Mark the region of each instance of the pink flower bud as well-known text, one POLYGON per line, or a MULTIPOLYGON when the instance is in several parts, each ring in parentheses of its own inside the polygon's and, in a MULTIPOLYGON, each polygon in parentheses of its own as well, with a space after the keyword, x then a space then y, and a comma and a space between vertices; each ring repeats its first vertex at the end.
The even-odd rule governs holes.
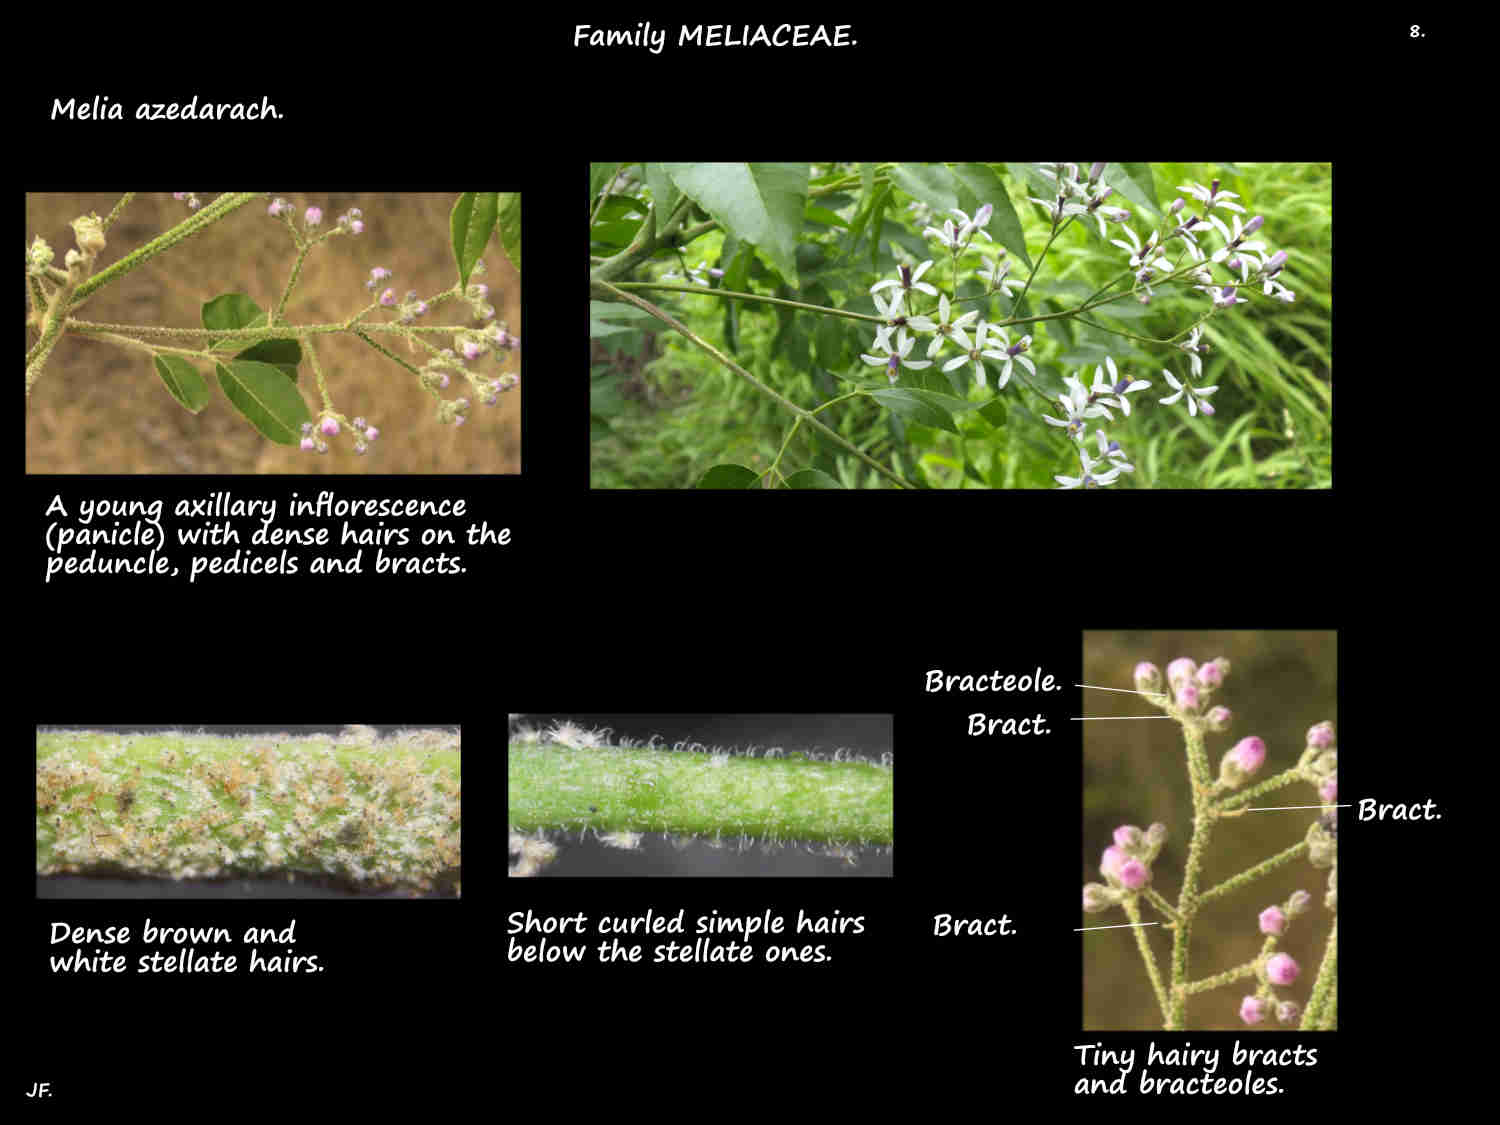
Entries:
POLYGON ((1326 779, 1320 784, 1318 792, 1323 804, 1335 804, 1337 797, 1337 783, 1336 774, 1326 779))
POLYGON ((1259 923, 1260 931, 1265 934, 1279 936, 1283 933, 1286 922, 1286 916, 1280 908, 1273 905, 1262 911, 1259 916, 1259 923))
POLYGON ((1138 691, 1155 694, 1159 692, 1162 684, 1162 674, 1159 668, 1150 662, 1140 662, 1135 667, 1133 674, 1134 683, 1138 691))
POLYGON ((1088 913, 1098 913, 1108 908, 1114 902, 1107 887, 1097 883, 1090 883, 1083 886, 1083 910, 1088 913))
POLYGON ((1276 953, 1266 963, 1266 975, 1273 985, 1284 986, 1292 984, 1300 974, 1300 968, 1294 959, 1286 953, 1276 953))
POLYGON ((1143 843, 1143 833, 1139 827, 1131 825, 1125 825, 1117 828, 1113 834, 1114 845, 1127 851, 1136 849, 1141 847, 1143 843))
POLYGON ((1186 657, 1177 659, 1168 664, 1166 672, 1168 681, 1175 690, 1191 681, 1196 672, 1197 667, 1194 661, 1186 657))
POLYGON ((319 428, 324 435, 331 437, 336 436, 339 431, 339 425, 336 419, 329 417, 325 417, 322 421, 319 428))
POLYGON ((1217 706, 1210 709, 1205 716, 1205 721, 1210 731, 1219 732, 1226 730, 1232 717, 1231 710, 1223 706, 1217 706))
POLYGON ((1241 1020, 1247 1024, 1256 1024, 1261 1022, 1265 1019, 1266 1011, 1266 1002, 1255 996, 1245 996, 1242 1001, 1239 1012, 1241 1020))
POLYGON ((312 437, 308 436, 301 439, 300 444, 300 449, 305 452, 313 452, 316 448, 316 442, 312 437))
POLYGON ((1209 663, 1198 668, 1196 675, 1196 680, 1199 685, 1206 688, 1216 688, 1222 684, 1223 676, 1217 664, 1209 663))
POLYGON ((365 431, 365 437, 367 441, 372 442, 376 440, 379 436, 380 431, 376 427, 370 426, 365 431))
POLYGON ((1137 890, 1149 882, 1151 877, 1150 870, 1137 859, 1129 859, 1120 865, 1118 875, 1121 884, 1129 890, 1137 890))
POLYGON ((1307 745, 1319 749, 1326 749, 1335 744, 1335 731, 1334 726, 1331 722, 1325 721, 1314 725, 1307 731, 1307 745))
POLYGON ((1177 688, 1176 694, 1177 703, 1182 707, 1189 710, 1197 710, 1201 703, 1199 691, 1196 685, 1192 683, 1185 683, 1177 688))
POLYGON ((1120 868, 1129 858, 1122 848, 1112 845, 1103 852, 1099 871, 1108 878, 1118 879, 1120 868))
POLYGON ((321 208, 314 206, 312 206, 306 209, 304 218, 307 226, 315 226, 321 223, 323 215, 321 208))
POLYGON ((387 288, 381 295, 378 302, 385 307, 394 307, 397 303, 396 295, 393 289, 387 288))

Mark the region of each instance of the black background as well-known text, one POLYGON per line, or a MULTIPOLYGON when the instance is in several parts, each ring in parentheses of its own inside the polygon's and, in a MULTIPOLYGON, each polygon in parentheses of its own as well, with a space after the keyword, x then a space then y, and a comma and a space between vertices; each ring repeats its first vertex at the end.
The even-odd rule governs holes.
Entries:
MULTIPOLYGON (((167 496, 230 487, 277 495, 293 481, 23 478, 18 447, 12 471, 24 513, 12 553, 9 1096, 53 1083, 52 1105, 489 1110, 534 1098, 590 1116, 621 1100, 653 1113, 745 1107, 889 1108, 895 1095, 1002 1110, 1067 1106, 1082 1041, 1144 1047, 1149 1037, 1077 1032, 1079 700, 1059 695, 1050 739, 965 740, 971 709, 1026 714, 1034 701, 926 696, 930 666, 962 673, 1041 667, 1074 684, 1084 628, 1339 628, 1341 745, 1348 748, 1344 793, 1439 801, 1445 821, 1418 825, 1347 825, 1341 843, 1344 1031, 1188 1037, 1197 1045, 1315 1043, 1320 1063, 1277 1075, 1291 1095, 1214 1100, 1250 1111, 1330 1107, 1356 1092, 1396 1103, 1423 1098, 1452 1063, 1455 964, 1478 964, 1472 859, 1452 831, 1490 740, 1472 721, 1491 663, 1463 658, 1448 634, 1492 602, 1470 550, 1478 510, 1454 510, 1466 483, 1441 454, 1387 444, 1384 420, 1405 380, 1415 375, 1393 335, 1435 326, 1381 318, 1405 267, 1381 205, 1462 181, 1473 154, 1412 123, 1411 103, 1442 97, 1413 60, 1404 25, 1165 39, 1180 77, 1151 77, 1159 56, 1114 28, 1068 35, 1080 63, 1031 62, 1040 41, 995 30, 993 76, 974 62, 947 73, 910 54, 923 34, 968 36, 961 26, 861 25, 864 47, 804 76, 799 59, 767 53, 579 56, 566 29, 518 24, 481 64, 423 69, 369 52, 373 29, 354 27, 298 84, 293 66, 182 66, 149 73, 126 45, 46 81, 35 72, 15 107, 29 154, 19 191, 220 188, 462 188, 478 177, 527 192, 523 478, 362 480, 361 494, 468 497, 472 516, 514 528, 513 547, 490 553, 460 577, 316 581, 262 577, 189 586, 142 579, 40 582, 42 512, 53 496, 167 496), (1230 144, 1262 159, 1329 159, 1338 175, 1343 370, 1336 491, 1321 494, 589 494, 578 228, 584 162, 669 153, 701 160, 899 150, 911 160, 1040 145, 1056 134, 1094 149, 1194 159, 1230 144), (34 899, 31 775, 36 725, 374 723, 462 724, 471 810, 462 901, 54 903, 34 899), (902 832, 892 879, 505 879, 501 808, 507 712, 893 714, 902 832), (554 967, 505 963, 505 917, 516 909, 569 913, 798 911, 864 916, 867 932, 831 941, 825 965, 554 967), (48 923, 296 926, 326 971, 315 976, 69 979, 50 974, 48 923), (52 97, 252 100, 268 92, 289 120, 268 124, 67 123, 47 121, 52 97), (1017 937, 935 939, 933 913, 1011 917, 1017 937), (947 127, 923 106, 946 89, 974 123, 947 127), (635 106, 662 110, 645 131, 596 119, 635 106), (1105 103, 1148 125, 1126 135, 1105 103)), ((1444 385, 1407 384, 1413 403, 1447 402, 1444 385)))

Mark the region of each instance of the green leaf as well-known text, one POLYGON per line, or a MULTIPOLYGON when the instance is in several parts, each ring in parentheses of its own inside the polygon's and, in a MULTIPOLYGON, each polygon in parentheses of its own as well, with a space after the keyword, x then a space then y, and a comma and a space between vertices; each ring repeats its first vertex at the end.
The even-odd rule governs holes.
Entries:
POLYGON ((950 413, 939 405, 926 401, 927 397, 936 393, 900 387, 872 390, 870 397, 911 422, 938 428, 957 434, 958 430, 950 413))
POLYGON ((997 395, 994 399, 980 407, 979 415, 996 428, 1003 428, 1006 421, 1006 409, 1002 399, 997 395))
POLYGON ((843 485, 828 474, 816 469, 803 469, 786 478, 785 486, 790 489, 843 489, 843 485))
MULTIPOLYGON (((236 330, 263 326, 266 322, 266 315, 248 295, 228 292, 203 303, 200 312, 203 328, 213 330, 236 330)), ((209 346, 215 350, 225 351, 240 347, 240 341, 209 338, 209 346)))
POLYGON ((891 181, 904 191, 938 211, 945 213, 959 206, 958 182, 952 173, 944 164, 899 164, 892 168, 889 173, 891 181))
POLYGON ((993 206, 994 212, 986 231, 1003 247, 1017 256, 1027 268, 1031 266, 1020 221, 1010 201, 1005 183, 988 164, 958 164, 953 170, 955 177, 970 188, 981 204, 988 203, 993 206))
POLYGON ((497 229, 499 240, 506 256, 519 274, 521 268, 521 192, 505 192, 498 194, 498 206, 497 229))
POLYGON ((792 288, 799 286, 794 256, 804 217, 809 169, 807 163, 680 163, 662 165, 675 184, 697 202, 727 232, 753 245, 792 288))
POLYGON ((266 363, 276 367, 291 381, 296 382, 298 373, 297 369, 301 356, 300 343, 294 339, 273 339, 259 342, 236 354, 235 359, 266 363))
POLYGON ((1109 163, 1100 178, 1138 207, 1145 208, 1154 213, 1161 213, 1156 198, 1153 173, 1149 164, 1141 163, 1109 163))
POLYGON ((307 407, 295 385, 288 380, 279 368, 265 363, 235 359, 226 366, 222 363, 216 366, 218 380, 227 398, 263 436, 278 444, 291 445, 300 440, 300 426, 311 419, 307 407))
POLYGON ((658 231, 664 225, 683 197, 682 191, 672 182, 663 165, 659 163, 645 163, 644 168, 647 183, 651 190, 656 208, 656 216, 658 231))
POLYGON ((617 171, 629 166, 616 163, 590 163, 590 208, 591 212, 601 190, 613 179, 617 171))
POLYGON ((805 210, 805 218, 809 221, 832 227, 848 227, 848 222, 834 212, 818 205, 809 204, 805 210))
POLYGON ((615 302, 590 301, 589 307, 590 317, 590 338, 594 339, 636 331, 638 326, 613 324, 607 322, 614 321, 654 319, 650 313, 631 305, 615 302))
POLYGON ((198 414, 207 403, 209 396, 206 382, 190 362, 179 356, 153 355, 154 366, 168 392, 177 402, 191 413, 198 414))
POLYGON ((499 192, 464 192, 455 202, 450 218, 452 241, 459 277, 459 289, 466 289, 475 264, 483 255, 496 224, 499 207, 499 192))
POLYGON ((745 489, 753 487, 759 482, 759 476, 747 468, 734 464, 721 464, 710 469, 701 479, 697 487, 701 489, 745 489))

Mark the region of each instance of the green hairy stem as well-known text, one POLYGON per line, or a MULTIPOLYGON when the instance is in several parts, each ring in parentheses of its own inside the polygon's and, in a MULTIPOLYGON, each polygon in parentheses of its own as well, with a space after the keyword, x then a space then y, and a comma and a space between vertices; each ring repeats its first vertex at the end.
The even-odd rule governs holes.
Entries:
POLYGON ((380 739, 370 727, 348 727, 340 736, 215 736, 178 732, 135 734, 90 731, 38 731, 36 776, 38 875, 76 873, 183 878, 278 875, 293 881, 299 873, 330 878, 365 889, 460 892, 461 863, 461 750, 458 732, 411 730, 380 739))
POLYGON ((604 836, 650 832, 713 837, 750 837, 773 844, 803 840, 834 845, 889 845, 893 843, 893 768, 867 761, 814 759, 798 754, 781 757, 684 752, 648 748, 593 745, 564 734, 566 744, 553 737, 512 743, 509 752, 509 822, 513 832, 592 830, 604 836))

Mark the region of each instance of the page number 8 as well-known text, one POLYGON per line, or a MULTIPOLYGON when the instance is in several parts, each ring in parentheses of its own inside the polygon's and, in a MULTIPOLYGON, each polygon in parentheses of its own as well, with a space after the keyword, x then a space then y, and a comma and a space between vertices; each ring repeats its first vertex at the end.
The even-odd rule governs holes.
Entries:
POLYGON ((1418 38, 1425 37, 1425 33, 1420 30, 1420 25, 1410 25, 1410 38, 1418 38))

